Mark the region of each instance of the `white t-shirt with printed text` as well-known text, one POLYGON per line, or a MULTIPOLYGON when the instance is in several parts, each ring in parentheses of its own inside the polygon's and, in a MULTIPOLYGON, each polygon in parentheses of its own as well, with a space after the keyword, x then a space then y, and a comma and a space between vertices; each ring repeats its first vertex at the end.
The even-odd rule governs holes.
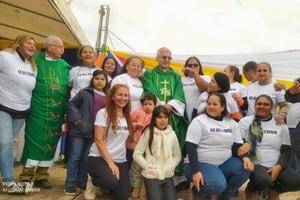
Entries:
MULTIPOLYGON (((122 118, 118 118, 118 125, 115 131, 112 130, 111 125, 110 126, 106 134, 105 139, 105 145, 108 152, 111 158, 114 162, 119 163, 126 162, 126 147, 125 143, 129 135, 129 132, 126 120, 123 116, 122 118)), ((107 113, 105 108, 98 110, 95 120, 95 123, 93 123, 97 126, 103 127, 107 127, 108 124, 107 119, 107 113)), ((91 147, 90 151, 89 156, 96 157, 101 157, 101 155, 98 149, 96 144, 94 142, 91 147)))
POLYGON ((140 98, 141 98, 143 91, 143 87, 142 83, 140 79, 131 77, 131 76, 126 73, 119 75, 114 78, 111 83, 111 87, 116 84, 122 84, 126 85, 129 89, 130 98, 131 104, 131 111, 133 111, 139 108, 141 108, 140 98))
POLYGON ((16 51, 12 52, 5 51, 1 51, 0 54, 0 104, 8 108, 13 109, 19 111, 24 111, 30 108, 30 104, 32 95, 32 90, 34 89, 36 81, 37 70, 34 70, 30 62, 26 61, 24 62, 16 51))
POLYGON ((81 90, 89 86, 93 75, 93 73, 96 69, 97 68, 89 67, 76 66, 71 69, 69 73, 69 86, 72 87, 70 100, 71 99, 81 90))
POLYGON ((248 106, 248 110, 246 116, 253 115, 255 112, 255 107, 254 109, 255 102, 258 96, 262 94, 264 94, 268 95, 272 98, 273 102, 272 114, 276 114, 276 108, 279 102, 280 103, 285 102, 285 98, 284 97, 285 91, 283 90, 279 91, 275 91, 275 89, 272 83, 265 85, 260 85, 257 80, 256 82, 249 84, 245 89, 242 95, 242 97, 247 97, 248 106))
MULTIPOLYGON (((186 109, 189 120, 191 120, 192 116, 193 109, 197 107, 197 104, 199 100, 201 93, 197 85, 196 84, 195 79, 192 77, 182 77, 181 80, 183 85, 183 89, 185 97, 186 105, 186 109)), ((204 75, 200 75, 202 79, 203 79, 208 82, 210 82, 211 78, 208 76, 204 75)))
POLYGON ((217 165, 221 165, 221 164, 232 156, 232 147, 233 143, 243 143, 241 136, 239 132, 239 128, 238 123, 231 119, 232 118, 225 117, 222 121, 218 121, 210 117, 205 114, 202 114, 193 119, 187 130, 186 141, 193 143, 198 145, 197 149, 198 157, 199 162, 217 165))
MULTIPOLYGON (((273 116, 272 120, 266 121, 261 121, 261 125, 263 130, 263 137, 261 142, 257 142, 256 150, 257 164, 259 164, 266 167, 274 167, 278 160, 280 156, 280 150, 282 145, 291 145, 289 133, 288 129, 286 125, 283 125, 277 126, 273 116)), ((247 140, 249 132, 249 129, 250 125, 254 118, 254 115, 253 115, 242 118, 239 122, 240 126, 240 132, 243 138, 247 140)))

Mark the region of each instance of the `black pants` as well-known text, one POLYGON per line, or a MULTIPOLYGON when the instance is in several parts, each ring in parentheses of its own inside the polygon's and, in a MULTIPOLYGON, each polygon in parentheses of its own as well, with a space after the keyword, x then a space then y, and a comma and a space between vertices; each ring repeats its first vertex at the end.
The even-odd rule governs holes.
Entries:
POLYGON ((91 177, 92 177, 92 181, 93 185, 100 187, 107 190, 111 191, 114 197, 114 199, 119 200, 128 200, 130 193, 129 171, 129 170, 127 162, 121 163, 115 163, 119 168, 120 175, 120 179, 119 180, 113 175, 112 171, 102 157, 89 157, 88 160, 88 172, 91 177))
POLYGON ((279 192, 283 192, 299 190, 300 188, 300 175, 290 168, 289 167, 282 170, 276 180, 272 183, 270 174, 267 171, 268 169, 260 165, 255 165, 254 170, 250 175, 250 181, 247 187, 248 190, 253 191, 261 191, 269 187, 272 187, 279 192))
POLYGON ((163 180, 153 179, 148 179, 144 178, 145 188, 146 186, 147 196, 148 200, 177 200, 175 187, 172 176, 171 178, 167 178, 163 180))

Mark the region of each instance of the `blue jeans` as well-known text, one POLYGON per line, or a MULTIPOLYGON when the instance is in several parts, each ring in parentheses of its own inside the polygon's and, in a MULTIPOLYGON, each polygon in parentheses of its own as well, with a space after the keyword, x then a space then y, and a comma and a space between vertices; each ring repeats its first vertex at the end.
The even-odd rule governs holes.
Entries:
POLYGON ((71 135, 70 140, 71 148, 69 154, 67 173, 67 176, 65 182, 65 186, 67 190, 75 190, 77 186, 81 189, 85 189, 86 188, 87 178, 87 161, 90 148, 93 142, 92 139, 82 137, 72 136, 71 135))
MULTIPOLYGON (((223 192, 225 196, 234 196, 235 193, 239 188, 248 178, 249 174, 243 167, 243 163, 240 159, 235 157, 231 157, 222 164, 218 166, 212 164, 204 163, 199 163, 199 169, 203 177, 204 182, 204 186, 200 186, 200 194, 209 195, 216 195, 220 196, 223 192)), ((186 163, 184 167, 185 174, 188 180, 192 180, 193 175, 189 163, 186 163)))
POLYGON ((292 148, 291 159, 289 165, 292 169, 293 169, 298 173, 300 173, 300 129, 298 128, 289 128, 290 137, 291 141, 291 150, 292 148))
POLYGON ((15 119, 9 114, 3 111, 0 111, 0 171, 2 175, 4 183, 5 182, 9 182, 14 181, 13 170, 14 159, 13 156, 13 140, 15 136, 18 132, 24 123, 25 119, 15 119))

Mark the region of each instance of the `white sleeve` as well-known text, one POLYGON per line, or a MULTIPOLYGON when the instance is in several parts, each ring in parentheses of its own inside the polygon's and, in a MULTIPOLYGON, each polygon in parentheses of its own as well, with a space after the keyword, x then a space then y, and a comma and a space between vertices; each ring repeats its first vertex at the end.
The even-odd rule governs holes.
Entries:
POLYGON ((282 126, 282 130, 281 137, 282 145, 291 145, 290 137, 289 132, 289 131, 286 125, 284 125, 282 126))
POLYGON ((173 132, 174 138, 173 136, 172 152, 174 160, 175 165, 173 166, 175 167, 180 163, 181 159, 181 152, 179 144, 178 139, 175 132, 173 132))
POLYGON ((248 96, 248 89, 249 85, 242 90, 241 91, 241 97, 244 98, 248 96))
POLYGON ((127 85, 126 81, 123 80, 120 76, 121 75, 117 76, 116 77, 112 79, 111 83, 111 87, 112 87, 117 84, 123 84, 127 85))
POLYGON ((202 134, 202 132, 201 132, 204 128, 199 119, 200 119, 201 116, 199 116, 192 120, 192 121, 188 127, 187 133, 186 136, 186 141, 189 142, 193 143, 198 145, 200 141, 202 134))
POLYGON ((199 114, 201 114, 205 111, 207 104, 206 102, 203 102, 201 103, 200 104, 198 107, 197 112, 199 114))
POLYGON ((198 114, 200 114, 204 112, 207 104, 206 102, 207 100, 208 94, 207 92, 203 92, 200 96, 199 98, 198 105, 196 109, 197 109, 198 114))
POLYGON ((185 108, 185 104, 180 101, 176 99, 173 99, 169 101, 168 104, 170 105, 174 108, 173 111, 176 115, 181 116, 185 115, 184 114, 185 108))
POLYGON ((133 158, 136 163, 141 167, 144 169, 145 169, 147 165, 144 155, 148 146, 149 138, 149 129, 144 133, 143 133, 136 146, 133 154, 133 158))
POLYGON ((249 122, 249 117, 246 117, 242 118, 239 122, 239 126, 240 132, 242 139, 246 139, 248 138, 249 130, 249 124, 248 120, 249 122))
POLYGON ((95 125, 103 127, 106 127, 107 125, 107 118, 106 109, 104 108, 102 109, 97 112, 94 124, 95 125))
POLYGON ((228 105, 227 103, 228 107, 227 109, 231 115, 231 113, 235 113, 239 112, 239 110, 238 106, 236 102, 231 96, 232 95, 228 95, 227 97, 228 105))
POLYGON ((237 143, 238 143, 242 144, 243 142, 240 131, 239 125, 236 121, 232 120, 231 119, 233 134, 234 138, 234 142, 237 143))
POLYGON ((5 69, 6 61, 3 54, 2 53, 1 51, 0 53, 0 72, 4 70, 5 69))
POLYGON ((284 96, 285 94, 285 90, 281 89, 283 90, 276 92, 276 99, 277 103, 281 103, 286 101, 284 96))
POLYGON ((209 83, 211 81, 211 77, 207 75, 204 75, 200 78, 202 78, 207 82, 209 83))
POLYGON ((76 77, 76 73, 77 75, 76 71, 79 71, 77 70, 78 68, 79 67, 76 67, 72 68, 69 72, 69 77, 68 86, 73 87, 73 82, 76 77))

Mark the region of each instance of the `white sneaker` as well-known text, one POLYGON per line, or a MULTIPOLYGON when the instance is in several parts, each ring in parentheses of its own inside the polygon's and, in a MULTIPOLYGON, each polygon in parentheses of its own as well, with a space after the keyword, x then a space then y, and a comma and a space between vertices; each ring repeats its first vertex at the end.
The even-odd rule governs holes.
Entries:
POLYGON ((95 187, 92 183, 92 179, 89 175, 88 177, 86 189, 84 193, 84 199, 89 200, 94 200, 96 197, 95 187))

